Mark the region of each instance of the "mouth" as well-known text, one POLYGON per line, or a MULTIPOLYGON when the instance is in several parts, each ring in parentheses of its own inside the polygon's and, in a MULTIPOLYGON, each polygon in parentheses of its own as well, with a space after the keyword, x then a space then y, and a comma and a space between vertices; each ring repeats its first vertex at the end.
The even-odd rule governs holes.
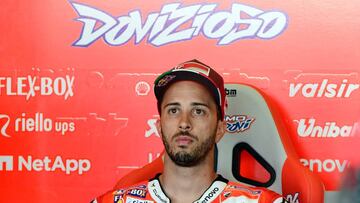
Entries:
POLYGON ((193 141, 194 143, 194 139, 191 137, 187 135, 180 135, 175 138, 175 143, 179 144, 177 145, 180 146, 185 146, 190 145, 193 141))

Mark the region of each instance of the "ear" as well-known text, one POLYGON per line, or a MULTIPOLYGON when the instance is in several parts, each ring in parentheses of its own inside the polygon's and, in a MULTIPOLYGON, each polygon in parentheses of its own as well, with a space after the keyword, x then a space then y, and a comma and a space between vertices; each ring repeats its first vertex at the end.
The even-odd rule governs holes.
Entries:
POLYGON ((219 120, 218 123, 216 135, 215 141, 217 142, 215 143, 218 143, 224 135, 226 131, 226 122, 224 121, 219 120))
POLYGON ((161 124, 160 119, 161 118, 157 118, 155 125, 158 133, 161 138, 162 138, 161 124))

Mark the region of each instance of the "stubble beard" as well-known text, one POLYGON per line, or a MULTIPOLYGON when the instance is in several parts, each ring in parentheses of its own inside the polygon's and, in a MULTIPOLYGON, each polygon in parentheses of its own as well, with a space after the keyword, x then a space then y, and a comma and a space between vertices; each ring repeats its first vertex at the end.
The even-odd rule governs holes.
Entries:
MULTIPOLYGON (((182 151, 175 152, 174 147, 172 147, 163 132, 161 132, 163 136, 162 135, 162 140, 166 151, 170 158, 176 165, 184 167, 190 167, 195 166, 202 162, 205 158, 207 155, 215 145, 216 130, 215 132, 215 129, 207 139, 200 143, 191 151, 190 152, 182 151)), ((191 136, 188 132, 186 132, 181 134, 186 135, 187 134, 191 136)))

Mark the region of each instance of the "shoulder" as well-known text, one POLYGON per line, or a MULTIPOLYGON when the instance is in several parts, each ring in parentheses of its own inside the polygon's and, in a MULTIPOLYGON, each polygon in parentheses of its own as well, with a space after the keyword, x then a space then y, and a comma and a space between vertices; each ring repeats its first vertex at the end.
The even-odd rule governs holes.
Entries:
POLYGON ((227 186, 226 187, 223 192, 223 195, 227 201, 232 202, 248 202, 269 203, 285 203, 286 201, 281 195, 277 193, 266 188, 260 187, 254 187, 245 185, 240 183, 232 182, 228 182, 227 186), (237 201, 235 200, 240 199, 237 201))
POLYGON ((93 203, 121 203, 123 202, 125 198, 132 199, 136 200, 134 199, 140 198, 138 199, 146 200, 147 194, 147 187, 148 181, 144 181, 125 188, 121 188, 114 190, 109 191, 98 197, 92 201, 90 202, 93 203))

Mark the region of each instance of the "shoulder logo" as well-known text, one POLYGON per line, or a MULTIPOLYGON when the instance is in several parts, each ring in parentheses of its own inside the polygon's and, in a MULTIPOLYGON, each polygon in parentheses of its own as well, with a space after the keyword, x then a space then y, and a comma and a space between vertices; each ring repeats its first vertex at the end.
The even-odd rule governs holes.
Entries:
POLYGON ((158 203, 168 203, 170 202, 169 198, 165 195, 161 189, 161 187, 159 182, 156 178, 148 183, 148 190, 151 197, 158 203))
POLYGON ((146 196, 147 191, 144 189, 132 189, 128 191, 127 194, 130 195, 142 198, 145 198, 146 196))
POLYGON ((154 203, 154 201, 147 200, 134 198, 130 197, 126 197, 126 202, 124 203, 154 203))

